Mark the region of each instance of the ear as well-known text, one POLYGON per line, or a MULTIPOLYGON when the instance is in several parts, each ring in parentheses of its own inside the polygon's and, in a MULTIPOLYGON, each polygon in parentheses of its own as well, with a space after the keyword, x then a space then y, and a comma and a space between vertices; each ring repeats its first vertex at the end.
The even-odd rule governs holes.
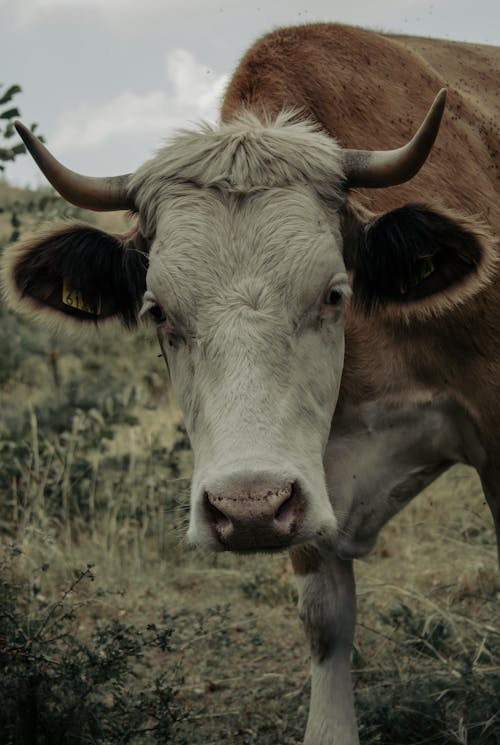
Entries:
POLYGON ((407 205, 371 219, 358 228, 354 251, 351 244, 349 261, 354 272, 353 288, 355 301, 368 311, 377 306, 383 306, 397 314, 426 316, 439 314, 466 300, 491 281, 497 260, 494 242, 483 226, 473 220, 434 210, 423 205, 407 205))
POLYGON ((86 224, 72 224, 15 245, 5 251, 2 270, 3 282, 9 303, 14 307, 32 314, 44 315, 45 320, 71 320, 82 323, 97 322, 116 317, 130 327, 136 322, 144 291, 147 262, 146 246, 142 244, 138 231, 128 236, 112 235, 86 224))

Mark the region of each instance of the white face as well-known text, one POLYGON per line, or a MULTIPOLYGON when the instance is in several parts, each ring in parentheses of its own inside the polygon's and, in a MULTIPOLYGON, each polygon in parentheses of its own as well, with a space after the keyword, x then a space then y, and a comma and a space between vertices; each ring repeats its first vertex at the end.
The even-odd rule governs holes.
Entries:
POLYGON ((195 188, 169 201, 161 211, 150 256, 144 310, 154 308, 160 342, 168 364, 175 393, 184 415, 195 458, 188 539, 204 548, 228 548, 236 550, 273 549, 307 541, 331 545, 336 523, 327 495, 322 459, 338 394, 344 352, 343 304, 350 292, 342 256, 340 231, 314 191, 303 185, 265 190, 242 196, 195 188), (291 514, 276 531, 262 522, 280 518, 292 500, 291 514), (236 535, 227 536, 227 521, 237 524, 236 535), (275 507, 267 507, 271 491, 275 507))

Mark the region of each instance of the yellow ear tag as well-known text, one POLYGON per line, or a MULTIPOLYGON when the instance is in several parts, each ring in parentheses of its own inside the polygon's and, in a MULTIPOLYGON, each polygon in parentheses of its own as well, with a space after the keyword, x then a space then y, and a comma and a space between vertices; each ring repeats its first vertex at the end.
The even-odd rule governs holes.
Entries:
POLYGON ((99 316, 101 313, 101 302, 99 298, 97 304, 93 305, 84 300, 81 291, 73 288, 69 285, 66 279, 63 280, 62 303, 70 307, 89 314, 99 316))

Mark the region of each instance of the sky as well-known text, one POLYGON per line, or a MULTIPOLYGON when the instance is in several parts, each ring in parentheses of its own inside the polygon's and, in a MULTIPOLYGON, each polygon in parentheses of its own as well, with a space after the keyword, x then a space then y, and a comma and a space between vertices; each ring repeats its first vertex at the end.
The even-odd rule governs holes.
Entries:
MULTIPOLYGON (((15 100, 25 123, 37 122, 52 152, 70 168, 95 176, 131 172, 155 152, 174 131, 202 120, 216 121, 219 102, 225 86, 240 57, 259 36, 276 27, 314 21, 337 21, 380 30, 500 46, 500 1, 494 0, 277 0, 57 0, 0 0, 0 82, 7 85, 18 82, 24 90, 15 100)), ((12 184, 36 186, 47 183, 27 155, 6 168, 5 176, 12 184)))

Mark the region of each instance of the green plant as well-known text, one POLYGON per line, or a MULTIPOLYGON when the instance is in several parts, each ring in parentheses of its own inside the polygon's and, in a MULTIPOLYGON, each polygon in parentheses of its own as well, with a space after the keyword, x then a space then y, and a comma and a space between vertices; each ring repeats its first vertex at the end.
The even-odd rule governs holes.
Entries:
MULTIPOLYGON (((143 629, 116 619, 97 621, 87 638, 76 632, 82 609, 89 601, 84 595, 85 587, 94 577, 91 565, 74 573, 74 577, 55 602, 43 602, 37 582, 18 579, 14 565, 21 552, 12 545, 2 560, 0 587, 0 727, 2 745, 76 745, 86 743, 109 745, 113 743, 166 743, 171 741, 172 727, 181 714, 175 700, 175 686, 179 681, 175 664, 169 681, 166 674, 156 675, 145 685, 143 680, 137 684, 150 656, 167 656, 170 650, 170 628, 152 624, 143 629)), ((45 564, 40 571, 47 572, 50 568, 45 564)))
MULTIPOLYGON (((0 149, 0 173, 5 170, 4 163, 13 161, 20 155, 26 153, 26 149, 23 143, 10 144, 11 138, 15 135, 14 120, 20 116, 19 109, 15 106, 11 105, 14 99, 22 90, 20 86, 16 84, 11 85, 7 87, 0 83, 0 119, 2 123, 0 127, 0 136, 1 140, 0 149)), ((30 130, 34 133, 38 125, 32 123, 30 130)))
POLYGON ((109 528, 109 540, 117 543, 153 535, 160 553, 165 549, 169 525, 176 521, 183 522, 183 512, 179 493, 184 494, 187 489, 187 480, 179 478, 182 471, 182 458, 189 455, 189 446, 184 430, 180 428, 171 447, 153 447, 151 451, 137 454, 106 455, 106 447, 111 445, 117 425, 135 423, 129 409, 138 393, 134 387, 114 389, 108 379, 108 388, 85 393, 78 388, 60 391, 60 398, 41 407, 12 412, 12 421, 6 410, 6 431, 0 433, 0 489, 4 496, 0 509, 0 517, 7 529, 21 531, 32 524, 43 528, 55 523, 64 527, 65 532, 81 532, 109 528))
MULTIPOLYGON (((21 142, 12 142, 17 133, 14 126, 14 120, 21 115, 17 106, 13 105, 13 101, 22 91, 21 87, 17 84, 6 86, 0 83, 0 174, 5 171, 5 164, 14 161, 21 155, 26 154, 26 146, 21 142)), ((32 200, 25 203, 16 200, 12 202, 7 202, 0 206, 0 212, 10 213, 11 236, 9 240, 13 241, 18 239, 23 219, 21 215, 34 211, 35 206, 32 200)), ((33 123, 30 127, 31 132, 35 132, 37 124, 33 123)))
POLYGON ((357 648, 354 657, 357 705, 360 716, 360 733, 362 741, 368 745, 496 745, 500 740, 500 713, 497 706, 500 696, 500 673, 495 663, 500 657, 500 635, 493 627, 477 625, 478 637, 469 630, 465 633, 453 616, 434 610, 431 614, 399 599, 388 612, 378 614, 384 631, 375 632, 389 641, 381 666, 377 670, 357 648))
MULTIPOLYGON (((43 222, 53 220, 72 217, 94 222, 94 216, 68 204, 49 188, 22 191, 18 190, 10 191, 6 185, 4 190, 6 195, 0 204, 1 231, 0 236, 0 251, 8 244, 19 240, 27 230, 33 229, 43 222)), ((0 300, 0 322, 3 330, 0 336, 0 385, 7 383, 17 375, 28 352, 38 357, 49 356, 57 363, 59 345, 53 335, 38 328, 37 332, 22 320, 7 310, 0 300)), ((19 141, 14 125, 14 120, 21 115, 19 109, 13 102, 21 92, 21 87, 17 84, 6 86, 0 84, 0 174, 4 173, 7 165, 26 153, 25 145, 19 141)), ((29 128, 35 133, 37 126, 34 122, 29 128)))

